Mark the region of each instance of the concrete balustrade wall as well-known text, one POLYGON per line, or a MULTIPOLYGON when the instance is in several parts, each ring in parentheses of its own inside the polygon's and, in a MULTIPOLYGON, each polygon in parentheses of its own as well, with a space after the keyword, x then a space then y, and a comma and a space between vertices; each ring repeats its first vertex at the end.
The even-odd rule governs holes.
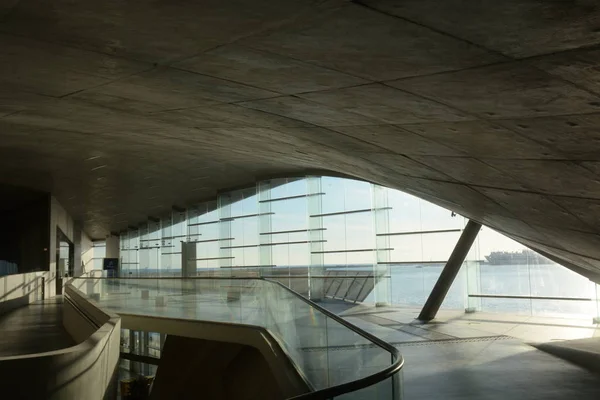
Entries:
POLYGON ((42 353, 0 358, 0 393, 4 393, 12 399, 26 399, 95 400, 116 398, 117 371, 120 347, 120 320, 118 316, 104 312, 85 299, 82 294, 68 286, 66 290, 63 324, 68 333, 79 343, 69 348, 42 353))
POLYGON ((310 391, 309 386, 280 345, 266 329, 256 326, 228 323, 221 323, 209 321, 193 320, 132 314, 119 313, 124 328, 138 331, 155 332, 176 336, 213 342, 224 342, 230 344, 235 344, 254 349, 261 355, 261 360, 265 362, 273 378, 272 385, 276 385, 285 398, 290 398, 310 391))

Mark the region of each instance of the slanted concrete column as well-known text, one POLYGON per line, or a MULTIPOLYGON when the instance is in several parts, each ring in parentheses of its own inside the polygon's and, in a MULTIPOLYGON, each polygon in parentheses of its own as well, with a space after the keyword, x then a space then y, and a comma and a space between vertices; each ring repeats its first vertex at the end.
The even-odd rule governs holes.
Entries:
POLYGON ((482 225, 473 221, 469 221, 462 233, 453 251, 429 296, 418 318, 419 320, 428 321, 434 319, 439 309, 459 271, 482 225))

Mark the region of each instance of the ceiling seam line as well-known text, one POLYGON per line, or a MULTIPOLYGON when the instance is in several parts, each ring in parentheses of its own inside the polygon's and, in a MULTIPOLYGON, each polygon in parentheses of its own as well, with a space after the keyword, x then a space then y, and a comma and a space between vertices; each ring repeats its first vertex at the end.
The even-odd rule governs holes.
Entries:
POLYGON ((361 0, 349 0, 354 4, 360 7, 363 7, 374 12, 393 18, 395 18, 432 31, 446 37, 468 44, 492 54, 511 60, 516 60, 513 57, 505 54, 500 51, 488 48, 483 45, 477 43, 460 37, 436 28, 424 24, 419 22, 413 21, 408 18, 398 15, 392 14, 365 3, 361 0))
MULTIPOLYGON (((273 22, 273 26, 270 26, 262 30, 255 31, 236 37, 229 41, 211 47, 207 49, 189 56, 183 56, 179 58, 171 60, 161 64, 170 67, 174 64, 178 64, 207 53, 228 45, 234 45, 241 41, 243 41, 258 36, 274 32, 283 28, 284 29, 297 23, 300 23, 302 19, 310 19, 310 11, 303 11, 303 14, 290 18, 278 23, 273 22)), ((329 12, 333 12, 343 8, 340 6, 333 10, 329 10, 329 12)), ((325 0, 320 2, 323 4, 328 2, 325 0)), ((248 47, 242 43, 241 46, 248 47)))

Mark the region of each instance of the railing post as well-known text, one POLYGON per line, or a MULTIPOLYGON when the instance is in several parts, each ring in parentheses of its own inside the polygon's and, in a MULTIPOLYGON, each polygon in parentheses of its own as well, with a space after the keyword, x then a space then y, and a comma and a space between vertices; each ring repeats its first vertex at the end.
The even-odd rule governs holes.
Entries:
POLYGON ((459 271, 482 225, 472 220, 469 220, 458 241, 452 253, 440 275, 425 304, 418 317, 419 320, 426 321, 434 319, 439 309, 459 271))

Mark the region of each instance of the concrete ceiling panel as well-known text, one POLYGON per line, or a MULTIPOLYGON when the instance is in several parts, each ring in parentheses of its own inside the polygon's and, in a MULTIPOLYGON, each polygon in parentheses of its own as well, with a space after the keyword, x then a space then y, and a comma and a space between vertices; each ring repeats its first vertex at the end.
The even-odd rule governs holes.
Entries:
POLYGON ((381 81, 461 69, 501 61, 503 57, 475 46, 410 22, 352 5, 347 5, 333 15, 317 16, 308 26, 296 27, 246 39, 242 42, 247 46, 298 59, 374 81, 381 81))
POLYGON ((319 10, 315 5, 316 2, 295 0, 283 2, 264 0, 252 1, 234 0, 225 5, 219 0, 209 0, 198 2, 154 2, 150 4, 143 0, 122 1, 118 0, 73 2, 68 0, 60 0, 49 3, 42 0, 23 0, 14 6, 1 23, 3 31, 97 52, 156 63, 163 63, 193 56, 216 46, 282 25, 297 19, 305 12, 319 10))
POLYGON ((374 126, 348 126, 332 127, 331 129, 341 133, 375 145, 381 148, 395 153, 407 155, 462 155, 462 153, 428 138, 413 133, 398 126, 390 125, 376 125, 374 126))
POLYGON ((353 152, 386 152, 387 150, 379 147, 374 144, 368 143, 358 138, 352 136, 340 134, 332 129, 316 127, 302 127, 298 128, 292 127, 280 128, 272 128, 292 138, 296 138, 312 145, 318 144, 333 149, 348 153, 349 155, 353 152))
POLYGON ((347 88, 297 95, 301 98, 331 107, 341 109, 392 124, 401 124, 442 121, 460 121, 474 118, 444 105, 380 84, 371 84, 347 88))
POLYGON ((596 231, 600 231, 600 200, 593 199, 569 197, 555 196, 550 196, 551 200, 555 203, 560 205, 571 213, 590 226, 595 227, 596 231))
POLYGON ((498 123, 530 139, 561 153, 564 158, 575 160, 600 159, 600 114, 573 115, 557 117, 501 120, 498 123))
POLYGON ((226 45, 178 63, 173 64, 178 68, 237 82, 243 82, 258 87, 283 94, 291 94, 325 90, 358 85, 367 83, 370 81, 353 76, 286 57, 237 45, 226 45))
POLYGON ((593 258, 597 258, 597 249, 600 248, 600 235, 589 233, 580 232, 562 228, 548 227, 534 226, 535 229, 555 243, 558 243, 557 247, 581 256, 593 258))
POLYGON ((597 26, 600 15, 600 10, 594 0, 571 2, 535 0, 507 0, 503 1, 487 0, 466 3, 461 0, 447 0, 442 2, 433 0, 362 0, 360 2, 385 13, 404 18, 476 44, 519 58, 561 51, 578 47, 594 45, 600 43, 600 35, 597 31, 597 26))
POLYGON ((456 180, 466 184, 484 186, 492 186, 498 188, 503 188, 521 190, 527 189, 526 186, 520 183, 509 175, 490 166, 477 159, 461 157, 414 156, 413 159, 438 171, 442 171, 456 180))
POLYGON ((519 192, 504 190, 478 187, 476 190, 496 202, 522 220, 527 223, 544 226, 559 227, 588 232, 595 232, 600 231, 591 225, 586 224, 582 221, 574 217, 572 213, 546 196, 534 193, 519 192))
POLYGON ((547 72, 595 93, 600 94, 600 72, 598 66, 600 62, 600 51, 595 47, 590 49, 581 49, 560 53, 556 53, 544 56, 534 58, 528 61, 532 65, 547 72))
POLYGON ((527 138, 495 123, 484 121, 467 121, 465 122, 420 124, 412 125, 403 125, 402 128, 413 132, 457 150, 472 157, 482 158, 535 159, 558 158, 564 158, 564 155, 559 152, 527 138))
POLYGON ((396 173, 408 176, 430 179, 437 179, 447 181, 452 181, 453 179, 449 176, 425 165, 415 161, 403 155, 379 152, 377 153, 363 153, 361 157, 373 163, 383 166, 396 173))
POLYGON ((278 95, 273 92, 203 75, 170 68, 159 68, 148 72, 144 72, 122 80, 104 85, 75 96, 91 103, 102 105, 115 102, 124 99, 127 103, 136 102, 145 103, 147 111, 159 111, 208 106, 218 103, 226 103, 272 97, 278 95), (95 97, 96 94, 101 95, 96 101, 95 97))
POLYGON ((588 113, 600 110, 600 98, 539 70, 519 63, 506 63, 496 65, 448 73, 388 82, 392 86, 425 97, 473 114, 483 119, 509 118, 588 113))
POLYGON ((317 103, 291 96, 284 96, 275 98, 238 103, 242 106, 294 119, 323 127, 336 126, 376 125, 382 122, 378 120, 340 109, 323 105, 317 103))
POLYGON ((579 197, 600 198, 600 179, 591 172, 579 165, 575 163, 564 161, 534 160, 509 160, 491 159, 484 162, 508 175, 512 176, 516 180, 527 186, 530 190, 546 194, 561 195, 579 197))
POLYGON ((23 90, 30 91, 41 95, 59 97, 82 90, 101 85, 146 69, 148 65, 102 54, 59 46, 34 40, 0 34, 0 85, 17 85, 23 90))
POLYGON ((157 113, 151 117, 165 123, 195 128, 242 127, 291 127, 314 126, 305 122, 234 104, 226 104, 210 107, 200 107, 157 113))

